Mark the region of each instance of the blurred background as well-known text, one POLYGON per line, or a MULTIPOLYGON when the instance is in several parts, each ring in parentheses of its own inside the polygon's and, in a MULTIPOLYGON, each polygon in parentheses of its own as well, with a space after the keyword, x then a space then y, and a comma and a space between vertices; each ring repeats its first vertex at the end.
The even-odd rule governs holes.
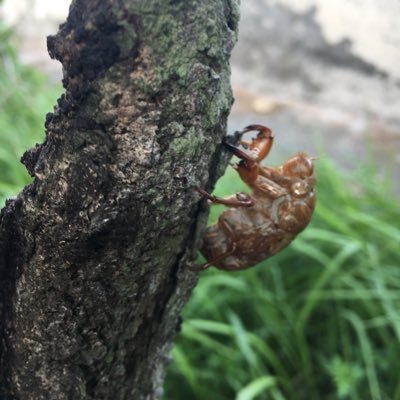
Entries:
MULTIPOLYGON (((272 127, 276 140, 267 164, 278 165, 294 152, 305 151, 320 158, 316 163, 318 182, 318 205, 310 225, 289 248, 258 266, 238 273, 221 272, 211 269, 203 273, 185 313, 182 331, 173 352, 165 389, 165 399, 294 399, 378 399, 387 400, 400 399, 400 212, 399 208, 400 148, 400 32, 397 28, 400 15, 399 0, 352 0, 337 2, 318 0, 242 0, 239 39, 232 56, 232 84, 236 100, 228 123, 230 133, 254 122, 272 127)), ((30 179, 18 159, 25 150, 43 139, 45 114, 51 110, 61 92, 61 66, 46 54, 46 36, 55 32, 68 13, 69 1, 7 0, 0 5, 0 202, 17 193, 30 179)), ((225 195, 244 189, 234 172, 229 169, 216 188, 216 194, 225 195)), ((217 207, 211 212, 210 223, 216 220, 222 209, 217 207)))

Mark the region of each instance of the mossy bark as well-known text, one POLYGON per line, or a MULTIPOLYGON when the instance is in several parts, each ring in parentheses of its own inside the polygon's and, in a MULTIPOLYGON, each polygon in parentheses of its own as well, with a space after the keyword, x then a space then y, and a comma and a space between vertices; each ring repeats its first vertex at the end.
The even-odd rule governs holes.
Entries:
POLYGON ((206 212, 192 186, 197 185, 210 189, 226 165, 228 156, 220 144, 226 132, 226 121, 232 101, 229 79, 229 56, 236 38, 238 15, 237 0, 174 1, 146 0, 74 0, 71 6, 69 16, 56 35, 48 38, 49 54, 63 63, 65 93, 59 100, 54 112, 46 116, 46 142, 25 153, 23 161, 34 180, 17 198, 8 201, 0 216, 0 365, 1 399, 35 400, 48 399, 151 399, 159 397, 172 340, 179 329, 181 311, 198 279, 187 267, 195 255, 197 239, 205 224, 206 212))

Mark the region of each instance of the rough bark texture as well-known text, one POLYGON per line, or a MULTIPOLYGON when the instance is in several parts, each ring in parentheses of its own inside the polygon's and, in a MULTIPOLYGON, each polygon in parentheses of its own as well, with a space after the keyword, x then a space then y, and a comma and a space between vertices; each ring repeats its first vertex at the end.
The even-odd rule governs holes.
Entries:
POLYGON ((212 187, 228 161, 220 144, 226 130, 226 120, 232 100, 229 82, 229 56, 236 38, 238 15, 238 0, 163 0, 77 0, 72 3, 68 19, 48 41, 50 55, 63 63, 65 92, 54 111, 46 117, 46 141, 26 153, 22 160, 35 180, 15 199, 8 201, 0 216, 0 365, 1 399, 151 399, 159 397, 171 343, 179 328, 181 310, 196 282, 196 275, 187 270, 187 264, 193 259, 198 232, 204 227, 206 215, 192 186, 212 187))

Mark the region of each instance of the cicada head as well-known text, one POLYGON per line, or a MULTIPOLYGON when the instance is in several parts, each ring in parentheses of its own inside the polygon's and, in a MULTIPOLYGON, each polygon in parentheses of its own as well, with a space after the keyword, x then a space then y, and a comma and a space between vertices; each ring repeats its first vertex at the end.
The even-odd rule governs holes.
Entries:
POLYGON ((312 163, 313 158, 308 156, 306 153, 300 152, 295 155, 283 164, 282 169, 283 175, 288 177, 304 179, 309 177, 313 175, 314 171, 313 162, 312 163))
POLYGON ((286 178, 290 178, 287 185, 291 193, 296 198, 304 198, 313 193, 316 182, 314 174, 313 157, 309 157, 306 153, 298 153, 288 160, 280 167, 282 175, 286 178))

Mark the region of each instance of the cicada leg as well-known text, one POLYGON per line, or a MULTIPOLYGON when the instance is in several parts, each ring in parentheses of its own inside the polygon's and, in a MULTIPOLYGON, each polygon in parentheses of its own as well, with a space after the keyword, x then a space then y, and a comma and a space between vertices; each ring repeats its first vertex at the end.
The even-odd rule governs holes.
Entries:
POLYGON ((256 124, 254 125, 250 125, 243 129, 242 133, 253 131, 258 131, 257 137, 251 140, 251 142, 247 141, 241 141, 241 144, 247 146, 251 153, 255 156, 257 161, 261 161, 267 156, 271 149, 273 142, 274 138, 271 131, 268 127, 262 125, 256 124))
POLYGON ((216 196, 210 194, 205 191, 199 187, 195 187, 195 190, 205 197, 213 204, 220 204, 231 207, 251 207, 254 203, 252 199, 247 193, 239 192, 234 195, 227 198, 220 198, 216 196))
POLYGON ((268 127, 261 125, 256 124, 248 126, 242 130, 242 134, 248 132, 254 131, 258 131, 257 137, 250 141, 246 140, 241 140, 240 144, 247 148, 249 152, 246 152, 235 146, 227 142, 223 142, 225 146, 230 149, 231 152, 241 159, 244 160, 247 165, 247 168, 251 168, 254 162, 255 161, 259 162, 265 158, 269 153, 271 149, 273 142, 274 138, 271 131, 268 127))

